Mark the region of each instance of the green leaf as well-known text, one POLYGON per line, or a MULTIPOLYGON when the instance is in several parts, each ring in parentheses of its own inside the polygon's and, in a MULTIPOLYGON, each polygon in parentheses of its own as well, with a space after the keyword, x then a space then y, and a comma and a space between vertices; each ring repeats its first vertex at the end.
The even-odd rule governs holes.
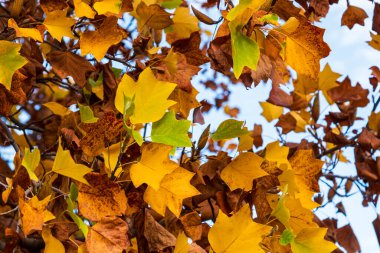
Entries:
POLYGON ((169 145, 175 147, 191 147, 192 145, 188 135, 188 130, 190 126, 191 122, 187 120, 177 120, 173 111, 170 111, 165 114, 161 120, 154 122, 152 127, 151 138, 153 142, 161 143, 169 145))
POLYGON ((131 98, 127 96, 124 95, 124 109, 123 116, 129 118, 132 114, 133 116, 133 113, 135 108, 134 99, 136 97, 131 98))
POLYGON ((10 91, 12 81, 13 73, 20 68, 25 65, 27 61, 24 57, 20 56, 19 51, 23 45, 3 40, 1 40, 0 43, 0 83, 4 85, 10 91))
POLYGON ((89 77, 88 81, 91 86, 91 90, 99 99, 103 100, 104 96, 103 85, 103 73, 102 71, 99 75, 98 79, 95 81, 94 79, 90 78, 89 77))
POLYGON ((259 18, 258 17, 258 21, 266 23, 269 23, 274 25, 278 25, 278 19, 279 19, 278 15, 271 13, 269 14, 267 14, 259 18))
POLYGON ((85 237, 86 239, 87 237, 88 231, 88 227, 80 217, 75 213, 74 208, 74 202, 70 199, 72 198, 68 198, 66 199, 67 205, 67 209, 66 211, 72 219, 76 224, 85 237))
POLYGON ((288 229, 285 229, 281 235, 279 243, 284 246, 294 241, 295 236, 294 235, 292 231, 288 229))
POLYGON ((38 181, 39 180, 34 171, 38 165, 40 161, 40 152, 38 148, 33 149, 33 150, 34 151, 30 152, 29 148, 25 148, 25 154, 22 161, 22 165, 26 168, 28 174, 31 180, 36 181, 38 181))
POLYGON ((223 121, 218 127, 216 131, 211 135, 212 139, 216 141, 224 139, 228 139, 238 137, 245 135, 249 133, 249 131, 245 129, 243 129, 244 121, 240 121, 232 119, 228 119, 228 120, 223 121))
POLYGON ((94 116, 92 109, 88 106, 83 105, 79 104, 78 104, 80 111, 81 122, 86 123, 93 123, 97 122, 98 118, 94 116))
POLYGON ((72 201, 76 201, 78 196, 78 189, 74 182, 71 182, 70 187, 70 198, 72 201))
POLYGON ((174 9, 178 7, 179 7, 182 2, 182 0, 164 0, 161 4, 162 7, 168 9, 174 9))
POLYGON ((241 33, 241 28, 244 26, 237 20, 229 23, 229 26, 231 33, 232 59, 233 57, 233 71, 236 78, 239 78, 245 65, 253 70, 256 70, 260 54, 260 50, 258 44, 254 41, 241 33))

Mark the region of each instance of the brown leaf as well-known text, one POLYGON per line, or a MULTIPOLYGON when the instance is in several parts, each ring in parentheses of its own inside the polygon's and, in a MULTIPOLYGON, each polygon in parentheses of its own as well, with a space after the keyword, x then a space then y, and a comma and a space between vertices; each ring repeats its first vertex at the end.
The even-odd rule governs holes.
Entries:
POLYGON ((330 97, 338 104, 341 104, 345 102, 350 102, 351 105, 355 107, 365 107, 369 102, 369 101, 367 97, 369 93, 368 89, 363 89, 361 85, 358 82, 356 86, 351 86, 351 80, 347 77, 346 77, 343 82, 341 82, 339 86, 331 89, 327 92, 330 97))
POLYGON ((363 26, 364 26, 364 20, 369 17, 368 16, 365 11, 361 8, 354 6, 350 5, 343 14, 341 21, 341 26, 346 26, 350 29, 352 29, 355 24, 357 24, 363 26))
POLYGON ((160 61, 160 63, 155 66, 159 71, 156 72, 156 76, 158 80, 176 83, 178 87, 190 93, 193 89, 191 82, 191 79, 199 72, 200 68, 196 66, 188 64, 186 58, 183 54, 170 52, 167 57, 160 61))
POLYGON ((193 212, 183 215, 180 219, 183 226, 184 231, 188 237, 189 237, 194 241, 200 240, 202 236, 202 223, 201 219, 199 215, 196 211, 193 211, 193 212))
POLYGON ((297 123, 293 116, 292 116, 289 112, 285 114, 280 116, 279 121, 275 125, 282 128, 282 133, 285 134, 286 134, 296 129, 296 125, 297 123))
POLYGON ((103 175, 98 173, 88 173, 85 177, 91 186, 83 184, 79 184, 78 198, 79 212, 85 217, 92 221, 99 221, 102 217, 113 216, 120 216, 126 213, 127 205, 127 199, 124 190, 122 190, 118 184, 108 179, 107 175, 103 175))
POLYGON ((4 85, 0 84, 0 115, 7 116, 10 112, 13 106, 25 103, 27 98, 26 94, 28 93, 31 87, 30 80, 23 74, 18 70, 17 70, 12 78, 11 90, 8 90, 4 85))
POLYGON ((57 50, 51 52, 47 55, 47 59, 52 66, 54 72, 61 78, 65 78, 69 76, 73 77, 74 81, 81 87, 85 85, 87 81, 86 74, 89 72, 95 71, 95 67, 88 62, 85 58, 67 51, 63 52, 57 50))
POLYGON ((191 8, 194 14, 198 19, 200 21, 206 24, 211 25, 219 23, 217 22, 219 21, 215 21, 208 16, 201 12, 195 8, 193 7, 195 6, 191 6, 191 8))
POLYGON ((372 26, 372 30, 376 31, 378 35, 379 33, 380 35, 380 3, 373 3, 375 4, 373 18, 372 26))
POLYGON ((123 220, 117 217, 104 217, 92 227, 89 230, 86 241, 86 246, 89 253, 102 253, 106 252, 115 253, 119 253, 126 249, 130 245, 127 234, 128 230, 127 223, 123 220))
POLYGON ((278 15, 281 18, 285 20, 287 20, 291 17, 295 17, 299 18, 302 17, 300 13, 301 13, 301 9, 293 5, 293 1, 285 0, 277 0, 274 5, 272 9, 272 11, 278 15))
POLYGON ((190 38, 178 40, 173 43, 172 46, 174 52, 178 52, 184 54, 186 58, 188 64, 195 65, 193 66, 198 66, 203 64, 209 61, 209 59, 205 54, 204 52, 199 49, 201 40, 199 32, 193 32, 190 36, 190 38))
POLYGON ((146 26, 150 28, 157 29, 163 29, 173 24, 173 22, 170 18, 171 14, 165 11, 160 5, 156 4, 152 4, 148 6, 144 3, 146 2, 141 1, 139 5, 137 6, 136 11, 137 15, 139 16, 141 20, 139 20, 141 25, 146 26))
POLYGON ((373 221, 372 223, 379 243, 380 243, 380 216, 378 215, 373 221))
POLYGON ((96 123, 85 123, 81 125, 81 126, 86 133, 86 135, 81 139, 80 144, 84 153, 89 156, 96 156, 101 154, 105 147, 111 144, 116 139, 120 136, 123 129, 122 121, 116 118, 113 112, 109 112, 104 114, 96 123))
POLYGON ((280 88, 280 86, 278 85, 272 85, 272 88, 269 97, 267 101, 275 105, 285 107, 290 107, 293 103, 293 97, 280 88))
POLYGON ((369 131, 365 128, 363 128, 362 132, 359 137, 358 139, 358 143, 365 148, 369 149, 370 148, 377 150, 380 148, 380 140, 374 133, 369 131))
POLYGON ((329 0, 311 0, 310 3, 310 8, 311 6, 314 10, 314 13, 318 15, 318 16, 325 17, 327 14, 329 10, 329 0))
POLYGON ((359 243, 355 234, 350 225, 351 224, 348 224, 336 230, 337 236, 337 241, 347 252, 348 253, 353 253, 360 252, 361 250, 359 243))
POLYGON ((145 214, 144 231, 144 235, 148 242, 150 252, 151 251, 160 251, 166 248, 171 246, 175 246, 176 241, 176 237, 169 232, 155 220, 148 210, 146 210, 145 214))

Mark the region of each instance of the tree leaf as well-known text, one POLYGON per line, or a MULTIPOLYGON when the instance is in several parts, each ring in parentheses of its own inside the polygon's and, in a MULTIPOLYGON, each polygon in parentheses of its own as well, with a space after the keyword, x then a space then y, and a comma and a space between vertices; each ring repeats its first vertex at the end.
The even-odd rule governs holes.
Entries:
POLYGON ((156 192, 160 187, 161 182, 165 175, 170 173, 175 170, 179 165, 169 159, 169 154, 172 148, 173 147, 162 144, 154 143, 150 143, 148 144, 144 144, 141 148, 141 160, 137 163, 132 165, 130 171, 130 176, 135 187, 139 187, 141 184, 145 183, 152 187, 156 192))
POLYGON ((127 199, 124 192, 117 183, 108 180, 108 176, 104 174, 102 175, 98 173, 90 173, 85 176, 91 186, 84 184, 79 184, 78 200, 78 204, 79 210, 82 215, 88 219, 92 221, 99 221, 102 217, 117 216, 121 216, 126 213, 127 205, 127 199))
POLYGON ((236 20, 229 23, 229 27, 231 32, 231 40, 233 63, 233 71, 236 78, 239 78, 245 65, 253 70, 256 70, 260 55, 260 50, 257 43, 250 38, 242 34, 241 31, 243 25, 240 20, 236 20))
POLYGON ((150 27, 148 28, 159 29, 157 30, 163 29, 173 24, 173 22, 170 18, 171 14, 165 11, 162 7, 157 4, 152 4, 148 6, 146 5, 144 1, 141 1, 139 5, 137 6, 136 11, 136 12, 139 17, 138 21, 139 23, 140 29, 145 26, 150 27))
POLYGON ((80 18, 82 17, 86 17, 92 19, 95 17, 96 13, 84 0, 73 0, 75 12, 75 15, 80 18))
POLYGON ((124 96, 131 98, 134 98, 134 102, 135 106, 134 111, 129 120, 134 124, 153 122, 160 120, 164 115, 169 106, 175 105, 175 102, 167 99, 176 86, 176 84, 168 82, 157 81, 150 68, 146 68, 140 75, 138 81, 134 82, 128 75, 124 75, 117 89, 115 101, 115 106, 122 114, 124 111, 124 96))
POLYGON ((188 135, 188 132, 191 122, 187 120, 177 120, 173 111, 168 111, 160 121, 154 122, 152 128, 151 137, 153 142, 161 143, 176 147, 191 147, 192 145, 188 135))
POLYGON ((72 158, 69 150, 63 150, 63 149, 60 142, 58 148, 52 169, 52 172, 74 179, 85 184, 88 184, 87 180, 83 177, 86 174, 92 171, 91 169, 84 165, 80 164, 76 164, 72 158))
POLYGON ((298 75, 304 75, 316 80, 320 70, 320 60, 328 56, 330 51, 329 47, 323 40, 324 29, 322 29, 312 25, 305 21, 300 21, 293 17, 292 17, 281 27, 281 31, 287 35, 286 39, 285 54, 285 60, 293 69, 297 71, 298 75))
POLYGON ((39 181, 39 180, 34 171, 36 169, 40 162, 40 152, 38 148, 34 148, 32 152, 31 153, 29 148, 25 148, 25 151, 23 159, 22 164, 26 169, 29 175, 30 179, 36 181, 36 182, 39 181))
POLYGON ((182 210, 182 203, 183 199, 194 196, 199 194, 198 190, 189 183, 191 179, 195 174, 188 171, 180 167, 179 167, 169 174, 166 175, 162 180, 160 186, 158 190, 154 190, 152 187, 148 187, 144 195, 144 199, 154 210, 165 217, 166 206, 174 215, 176 215, 178 218, 182 210))
POLYGON ((18 26, 16 21, 12 18, 11 17, 8 21, 8 27, 10 27, 14 29, 16 33, 16 37, 24 37, 31 38, 37 41, 42 42, 43 40, 40 31, 34 28, 21 28, 18 26))
POLYGON ((122 40, 124 36, 124 32, 119 28, 117 24, 118 18, 113 16, 111 16, 106 18, 97 30, 93 31, 87 31, 82 34, 80 38, 80 47, 82 55, 85 55, 90 53, 99 61, 103 59, 107 52, 110 47, 118 43, 122 40))
POLYGON ((250 206, 246 204, 236 213, 230 217, 229 217, 220 211, 217 218, 216 222, 210 230, 208 237, 210 244, 215 252, 232 253, 239 252, 243 253, 254 252, 261 252, 262 250, 259 244, 261 241, 263 236, 269 234, 272 228, 269 226, 260 224, 253 221, 252 222, 250 206), (225 236, 227 232, 228 236, 225 236))
POLYGON ((78 104, 80 111, 81 122, 86 123, 93 123, 97 122, 98 118, 96 117, 94 117, 93 110, 92 112, 91 107, 84 105, 78 104))
POLYGON ((103 0, 99 1, 96 1, 93 6, 96 11, 97 11, 98 15, 107 14, 109 13, 114 14, 119 14, 122 4, 122 0, 103 0))
POLYGON ((191 15, 189 9, 184 7, 178 7, 174 13, 173 22, 174 22, 172 25, 165 29, 165 31, 167 34, 167 39, 169 43, 171 43, 177 40, 182 39, 189 38, 191 34, 192 33, 199 30, 198 23, 198 21, 196 17, 191 15))
POLYGON ((115 216, 111 217, 104 217, 98 222, 93 226, 89 230, 86 242, 87 249, 89 253, 97 253, 104 252, 115 253, 119 253, 126 249, 129 245, 128 235, 127 234, 128 230, 128 226, 126 222, 120 218, 115 216))
POLYGON ((51 36, 59 41, 61 41, 64 36, 74 39, 75 38, 71 30, 71 26, 75 25, 75 20, 66 16, 67 12, 67 8, 63 10, 56 10, 49 12, 50 11, 46 12, 45 11, 46 17, 43 24, 46 26, 51 36))
POLYGON ((245 152, 247 153, 242 153, 238 156, 221 171, 221 177, 225 183, 226 182, 230 189, 232 191, 239 188, 247 191, 252 190, 253 180, 267 175, 269 174, 262 170, 260 166, 264 160, 257 155, 251 152, 245 152))
POLYGON ((12 77, 16 70, 24 66, 28 61, 23 57, 19 53, 21 48, 21 44, 19 44, 3 40, 1 40, 0 43, 0 83, 4 85, 6 89, 11 90, 12 77))
POLYGON ((218 126, 218 127, 216 131, 211 135, 212 139, 216 141, 224 139, 228 139, 242 136, 249 133, 247 129, 242 128, 244 123, 243 121, 238 121, 233 119, 229 119, 224 121, 218 126))
POLYGON ((45 228, 42 232, 42 237, 44 241, 45 245, 44 253, 65 253, 65 249, 62 243, 56 238, 52 235, 50 230, 49 228, 45 228))

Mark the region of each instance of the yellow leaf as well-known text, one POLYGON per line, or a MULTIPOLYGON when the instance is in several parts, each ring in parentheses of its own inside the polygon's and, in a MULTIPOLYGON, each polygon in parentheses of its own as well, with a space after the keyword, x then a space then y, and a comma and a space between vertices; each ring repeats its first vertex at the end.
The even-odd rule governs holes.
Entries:
POLYGON ((221 171, 221 177, 226 183, 232 191, 239 188, 248 191, 252 189, 253 181, 254 179, 262 177, 268 175, 265 171, 261 169, 260 165, 264 160, 257 155, 251 152, 245 152, 247 153, 242 153, 238 156, 221 171))
POLYGON ((289 113, 296 121, 296 125, 294 131, 294 132, 298 133, 303 132, 305 132, 305 128, 307 124, 307 123, 304 118, 301 117, 300 114, 294 111, 290 111, 289 113))
POLYGON ((285 61, 296 71, 298 75, 304 75, 313 79, 317 79, 320 69, 320 60, 329 55, 330 49, 323 39, 324 30, 312 25, 306 21, 300 21, 293 17, 292 17, 281 27, 281 32, 287 35, 286 39, 285 56, 285 61))
POLYGON ((44 253, 65 253, 65 249, 62 243, 52 235, 50 229, 48 228, 44 228, 42 232, 42 237, 45 243, 45 246, 44 253))
POLYGON ((291 248, 294 253, 330 253, 338 247, 333 243, 324 239, 327 232, 327 228, 304 228, 297 234, 294 240, 291 244, 291 248))
POLYGON ((71 111, 67 108, 60 104, 56 102, 48 102, 44 104, 42 104, 46 107, 53 112, 53 113, 62 117, 69 114, 71 111))
POLYGON ((21 48, 21 44, 19 44, 3 40, 1 40, 0 43, 0 83, 2 84, 9 90, 11 89, 12 79, 13 76, 16 71, 17 70, 25 65, 28 61, 23 57, 19 53, 21 48))
POLYGON ((151 206, 153 210, 164 216, 165 216, 166 207, 178 218, 182 210, 182 203, 183 199, 191 197, 200 194, 196 188, 190 184, 190 180, 195 174, 188 171, 180 167, 179 167, 171 173, 166 175, 162 180, 160 186, 158 190, 154 190, 152 187, 148 187, 144 194, 144 200, 151 206))
POLYGON ((244 135, 239 137, 239 141, 238 150, 239 152, 248 150, 252 149, 253 144, 254 140, 251 136, 250 132, 249 134, 244 135))
POLYGON ((379 50, 380 52, 380 34, 377 35, 373 33, 370 33, 371 37, 371 41, 367 42, 369 45, 375 49, 379 50))
POLYGON ((271 121, 279 118, 283 113, 283 107, 274 105, 274 104, 267 102, 260 102, 260 104, 263 110, 262 114, 268 122, 272 122, 271 121))
MULTIPOLYGON (((122 143, 120 142, 119 142, 108 147, 103 150, 102 154, 104 158, 104 166, 105 164, 107 174, 110 175, 115 168, 117 164, 120 152, 121 152, 122 143)), ((122 169, 123 168, 119 167, 116 169, 115 176, 118 177, 122 171, 122 169)))
POLYGON ((286 146, 281 146, 279 141, 275 141, 275 142, 270 143, 266 146, 265 159, 272 162, 276 162, 277 163, 277 167, 283 170, 290 168, 290 164, 287 158, 289 152, 289 148, 286 146))
POLYGON ((91 169, 84 165, 80 164, 76 164, 72 158, 69 150, 63 150, 60 141, 59 144, 58 148, 52 169, 52 172, 71 178, 83 183, 88 184, 87 180, 83 177, 86 174, 92 171, 91 169))
POLYGON ((13 180, 10 178, 7 177, 5 178, 8 186, 7 187, 2 193, 2 199, 4 203, 7 203, 7 201, 12 190, 13 186, 13 180))
POLYGON ((11 18, 11 19, 8 20, 8 26, 14 29, 16 33, 16 37, 26 37, 31 38, 37 41, 42 42, 43 40, 40 31, 34 28, 20 28, 17 24, 15 20, 11 18))
POLYGON ((341 75, 335 72, 333 72, 329 64, 326 64, 322 72, 319 73, 318 80, 318 89, 320 90, 327 91, 333 88, 338 86, 338 85, 336 81, 341 75))
POLYGON ((141 148, 141 160, 137 163, 132 165, 130 171, 130 176, 135 187, 139 187, 141 184, 146 183, 155 190, 159 190, 161 182, 165 175, 170 173, 175 170, 179 165, 169 159, 169 154, 173 147, 164 144, 154 143, 150 143, 148 144, 144 144, 141 148))
POLYGON ((91 53, 98 61, 102 60, 105 55, 110 47, 118 43, 122 40, 124 36, 124 32, 118 27, 117 22, 118 18, 114 16, 109 16, 111 17, 107 17, 96 31, 88 31, 84 32, 81 36, 80 41, 81 54, 84 55, 91 53))
POLYGON ((263 250, 260 246, 260 242, 262 241, 263 237, 269 234, 272 228, 269 226, 257 223, 252 220, 251 211, 249 205, 247 204, 240 209, 237 213, 229 217, 220 211, 218 215, 215 223, 209 231, 208 239, 213 250, 217 253, 234 253, 238 252, 240 253, 263 252, 263 250))
POLYGON ((85 1, 81 0, 76 0, 72 1, 74 2, 75 11, 75 15, 80 18, 81 17, 86 17, 92 19, 94 18, 96 13, 85 1))
POLYGON ((34 171, 37 167, 39 165, 40 159, 40 152, 38 148, 33 149, 33 150, 31 153, 29 148, 25 148, 25 154, 22 161, 22 165, 26 168, 27 172, 29 175, 30 179, 36 181, 36 182, 39 180, 34 171))
POLYGON ((44 199, 40 201, 36 196, 32 197, 30 200, 26 201, 24 199, 24 190, 18 187, 19 202, 19 206, 22 217, 21 217, 23 232, 24 230, 25 235, 28 235, 35 231, 42 230, 44 222, 46 222, 55 218, 53 214, 49 211, 46 208, 50 200, 50 195, 44 199))
POLYGON ((373 112, 372 112, 368 120, 368 124, 369 128, 377 132, 378 134, 380 131, 380 112, 377 113, 373 112))
POLYGON ((197 17, 190 15, 190 11, 189 8, 183 7, 178 7, 175 12, 174 15, 173 20, 174 24, 165 29, 165 31, 167 34, 167 39, 169 43, 171 43, 177 40, 182 39, 189 38, 191 34, 192 33, 199 30, 197 17))
POLYGON ((182 231, 178 236, 176 241, 175 250, 174 248, 174 253, 188 253, 190 249, 190 246, 188 242, 188 239, 184 232, 182 231))
POLYGON ((268 196, 268 200, 272 199, 272 201, 268 201, 273 209, 271 215, 275 217, 287 228, 291 230, 296 233, 297 233, 304 228, 311 227, 318 227, 318 225, 313 222, 314 215, 310 210, 303 207, 299 199, 296 199, 285 193, 276 201, 277 195, 272 196, 268 196))
POLYGON ((158 81, 154 75, 150 68, 146 68, 140 75, 138 81, 134 82, 132 78, 127 75, 124 75, 117 89, 115 100, 115 105, 118 110, 123 113, 124 109, 124 96, 134 99, 134 103, 135 107, 133 113, 130 117, 130 121, 134 124, 153 122, 160 120, 164 115, 169 106, 175 105, 175 102, 167 99, 177 85, 169 82, 158 81))
POLYGON ((230 11, 227 16, 227 20, 231 21, 235 19, 248 9, 249 9, 253 11, 257 11, 267 0, 240 0, 238 5, 231 10, 230 11))
POLYGON ((122 0, 102 0, 104 1, 99 1, 95 2, 93 6, 96 11, 97 11, 98 15, 106 14, 109 13, 118 15, 120 11, 122 3, 122 0))
POLYGON ((311 190, 315 191, 319 191, 318 181, 315 176, 321 171, 324 162, 318 159, 314 158, 312 150, 298 150, 290 159, 289 161, 291 165, 292 169, 297 177, 307 185, 311 190))
POLYGON ((43 24, 46 26, 49 32, 52 36, 53 37, 59 41, 61 41, 62 37, 65 36, 70 38, 75 39, 71 30, 71 26, 75 25, 75 20, 66 16, 67 12, 67 8, 63 10, 55 10, 51 12, 45 12, 46 16, 46 17, 43 24))

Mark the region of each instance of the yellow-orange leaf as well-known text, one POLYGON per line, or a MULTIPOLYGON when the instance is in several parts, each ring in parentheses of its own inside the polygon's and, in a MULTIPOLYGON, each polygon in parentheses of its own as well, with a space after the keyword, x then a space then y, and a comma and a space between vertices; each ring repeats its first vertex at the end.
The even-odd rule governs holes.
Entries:
POLYGON ((95 31, 87 31, 82 34, 80 40, 80 45, 82 56, 90 53, 99 61, 104 57, 108 50, 110 46, 114 45, 118 43, 122 40, 124 36, 124 32, 118 27, 117 22, 118 18, 114 16, 110 16, 105 19, 99 28, 95 31))
POLYGON ((238 156, 230 163, 224 168, 221 174, 221 178, 225 181, 231 190, 231 191, 239 188, 248 191, 252 189, 253 180, 264 176, 269 175, 265 171, 261 169, 260 165, 264 160, 259 156, 251 152, 245 152, 247 153, 242 153, 238 156))
POLYGON ((169 154, 173 147, 164 144, 154 143, 150 143, 148 144, 144 144, 141 148, 141 154, 142 152, 141 160, 137 163, 132 165, 130 171, 130 176, 135 187, 139 187, 141 184, 146 183, 155 190, 159 190, 161 182, 165 175, 170 173, 175 170, 179 165, 169 159, 169 154))
POLYGON ((42 42, 43 40, 40 31, 34 28, 20 28, 17 24, 15 20, 11 18, 11 19, 8 20, 8 26, 14 29, 16 33, 16 37, 26 37, 31 38, 37 41, 42 42))
POLYGON ((257 223, 252 220, 251 211, 249 205, 247 204, 240 209, 237 213, 229 217, 219 210, 219 213, 216 222, 209 231, 208 238, 212 248, 217 253, 235 253, 237 252, 242 253, 261 252, 263 251, 259 244, 262 241, 263 237, 269 234, 272 228, 269 226, 257 223))
POLYGON ((176 84, 157 80, 150 68, 146 68, 140 75, 138 81, 134 82, 132 78, 125 74, 118 87, 115 100, 115 106, 122 114, 124 111, 124 97, 128 97, 132 100, 134 97, 134 110, 129 120, 134 124, 153 122, 160 120, 164 115, 167 109, 176 103, 172 100, 168 100, 169 96, 175 88, 176 84))

